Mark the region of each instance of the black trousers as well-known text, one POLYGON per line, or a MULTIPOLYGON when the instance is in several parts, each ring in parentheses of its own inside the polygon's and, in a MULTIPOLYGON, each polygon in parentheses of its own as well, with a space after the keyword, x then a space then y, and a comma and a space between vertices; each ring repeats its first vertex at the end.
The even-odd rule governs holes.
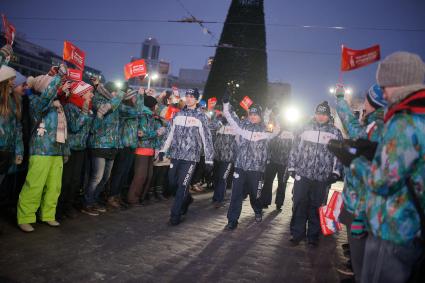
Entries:
POLYGON ((289 177, 286 170, 286 166, 284 165, 273 163, 269 163, 266 167, 263 190, 262 192, 261 199, 263 205, 271 205, 272 199, 272 195, 273 183, 277 174, 278 178, 278 187, 276 193, 275 205, 280 207, 283 206, 286 190, 287 181, 289 177))
POLYGON ((313 242, 318 241, 320 233, 320 221, 318 209, 322 204, 323 200, 326 196, 326 190, 328 183, 308 179, 304 177, 296 176, 293 189, 293 213, 291 223, 291 233, 294 238, 298 240, 305 238, 306 234, 306 225, 308 225, 307 237, 309 241, 313 242))
POLYGON ((83 181, 83 171, 84 167, 83 165, 86 159, 86 150, 77 151, 71 150, 71 155, 69 158, 68 162, 64 164, 62 179, 62 187, 61 192, 58 203, 57 212, 59 215, 65 213, 71 209, 72 209, 75 200, 76 200, 78 193, 81 188, 83 181))

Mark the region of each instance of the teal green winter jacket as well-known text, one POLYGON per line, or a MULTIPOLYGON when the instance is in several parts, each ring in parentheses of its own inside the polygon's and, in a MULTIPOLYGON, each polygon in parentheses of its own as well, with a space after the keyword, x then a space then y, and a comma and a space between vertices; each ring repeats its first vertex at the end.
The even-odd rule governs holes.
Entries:
POLYGON ((32 123, 32 134, 30 142, 30 155, 55 156, 70 156, 70 151, 67 143, 58 143, 56 140, 58 117, 57 109, 53 106, 53 102, 57 95, 58 89, 61 83, 61 79, 59 76, 55 76, 45 90, 40 96, 36 95, 32 95, 29 97, 30 101, 30 114, 32 123))
POLYGON ((119 91, 115 97, 110 100, 107 99, 96 91, 93 100, 93 111, 96 115, 94 119, 90 133, 88 145, 89 145, 89 148, 96 149, 112 149, 116 149, 121 147, 120 135, 119 126, 120 122, 120 118, 119 109, 125 92, 119 91), (102 119, 96 116, 97 111, 101 105, 107 103, 111 103, 112 108, 102 119))
POLYGON ((88 138, 94 117, 93 113, 86 114, 82 112, 80 108, 75 105, 71 103, 67 103, 64 107, 65 114, 66 114, 68 130, 68 142, 70 149, 77 151, 87 149, 87 144, 88 138))
MULTIPOLYGON (((384 116, 384 108, 377 109, 375 112, 368 114, 365 125, 361 125, 359 121, 355 116, 344 98, 337 98, 337 105, 336 110, 340 118, 343 125, 347 132, 350 139, 360 139, 358 138, 368 139, 372 141, 379 142, 384 124, 383 120, 384 116)), ((344 206, 349 212, 354 214, 357 216, 364 212, 365 207, 366 191, 360 179, 353 177, 348 167, 344 167, 345 177, 345 183, 346 185, 343 191, 344 206)))
POLYGON ((424 212, 425 208, 425 105, 425 91, 418 98, 415 93, 407 96, 408 100, 403 101, 393 106, 388 111, 394 115, 386 114, 384 127, 381 140, 378 147, 372 163, 363 157, 355 159, 351 164, 350 168, 354 176, 363 180, 369 193, 366 205, 366 215, 370 229, 374 236, 401 245, 410 245, 419 238, 421 229, 419 215, 416 210, 407 186, 409 178, 424 212), (395 112, 393 109, 401 110, 395 112))
MULTIPOLYGON (((0 114, 0 151, 4 151, 13 152, 17 156, 23 156, 24 152, 22 137, 22 127, 21 122, 17 119, 16 112, 16 103, 11 94, 8 101, 9 105, 10 113, 5 117, 0 114)), ((0 97, 0 104, 3 103, 0 97)))

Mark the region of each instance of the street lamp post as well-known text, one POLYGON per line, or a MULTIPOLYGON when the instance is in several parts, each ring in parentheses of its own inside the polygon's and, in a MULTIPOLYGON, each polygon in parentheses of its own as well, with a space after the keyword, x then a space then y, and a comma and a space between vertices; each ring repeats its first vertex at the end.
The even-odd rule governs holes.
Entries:
POLYGON ((158 79, 159 75, 157 73, 153 73, 150 75, 151 74, 147 74, 148 80, 148 84, 147 88, 149 89, 151 84, 151 80, 154 81, 157 79, 158 79))

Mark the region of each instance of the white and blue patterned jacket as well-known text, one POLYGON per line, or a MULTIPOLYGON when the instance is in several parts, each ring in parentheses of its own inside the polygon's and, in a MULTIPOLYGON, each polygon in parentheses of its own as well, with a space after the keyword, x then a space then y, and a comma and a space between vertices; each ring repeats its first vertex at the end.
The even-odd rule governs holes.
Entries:
POLYGON ((328 180, 333 173, 341 177, 342 165, 332 153, 327 148, 328 141, 332 139, 342 140, 343 138, 340 130, 330 123, 320 124, 313 120, 305 125, 296 135, 291 151, 288 164, 288 172, 295 171, 297 175, 308 178, 309 179, 323 182, 328 180))
POLYGON ((236 139, 237 133, 235 128, 228 124, 222 125, 216 133, 216 136, 214 144, 215 156, 215 160, 225 162, 230 162, 234 163, 236 146, 236 139))
POLYGON ((199 162, 202 150, 204 150, 205 156, 205 164, 213 164, 214 152, 211 133, 208 127, 208 120, 206 115, 200 110, 198 108, 194 109, 188 109, 186 106, 182 111, 178 112, 173 119, 169 129, 167 137, 160 152, 168 152, 170 158, 174 159, 199 162))
POLYGON ((266 132, 266 127, 263 123, 255 124, 252 123, 247 120, 240 121, 238 117, 234 112, 229 110, 230 104, 225 102, 223 105, 223 113, 229 123, 235 130, 238 136, 238 149, 236 152, 235 163, 235 167, 247 171, 251 171, 264 172, 268 156, 268 148, 270 140, 279 134, 279 130, 277 129, 272 133, 266 132))

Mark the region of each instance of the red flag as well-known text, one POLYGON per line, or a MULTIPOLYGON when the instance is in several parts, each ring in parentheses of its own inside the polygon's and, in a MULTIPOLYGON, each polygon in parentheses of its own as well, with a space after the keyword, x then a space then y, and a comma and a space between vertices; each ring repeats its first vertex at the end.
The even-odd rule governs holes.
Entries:
POLYGON ((76 67, 81 70, 84 70, 85 58, 85 52, 80 49, 69 41, 65 41, 64 43, 63 56, 63 60, 67 61, 71 63, 75 64, 76 67))
POLYGON ((248 111, 249 107, 252 105, 253 101, 247 96, 246 95, 240 103, 240 106, 247 111, 248 111))
POLYGON ((83 74, 81 70, 74 69, 68 68, 68 72, 67 77, 68 80, 77 81, 82 81, 83 74))
POLYGON ((348 71, 352 70, 368 65, 372 63, 380 60, 380 45, 376 45, 369 48, 361 50, 356 50, 350 49, 342 45, 341 71, 348 71))
POLYGON ((127 80, 131 78, 145 76, 147 71, 146 68, 145 62, 142 58, 141 60, 134 61, 125 65, 124 69, 125 79, 127 80))
POLYGON ((211 97, 213 98, 208 99, 208 110, 210 110, 214 109, 215 106, 217 102, 217 98, 215 97, 211 97))
POLYGON ((167 111, 165 115, 165 119, 168 121, 173 119, 176 113, 177 113, 181 110, 179 108, 171 106, 168 106, 167 111))
POLYGON ((11 44, 13 44, 16 32, 16 30, 14 26, 9 22, 4 14, 2 14, 3 27, 7 44, 13 45, 11 44))

